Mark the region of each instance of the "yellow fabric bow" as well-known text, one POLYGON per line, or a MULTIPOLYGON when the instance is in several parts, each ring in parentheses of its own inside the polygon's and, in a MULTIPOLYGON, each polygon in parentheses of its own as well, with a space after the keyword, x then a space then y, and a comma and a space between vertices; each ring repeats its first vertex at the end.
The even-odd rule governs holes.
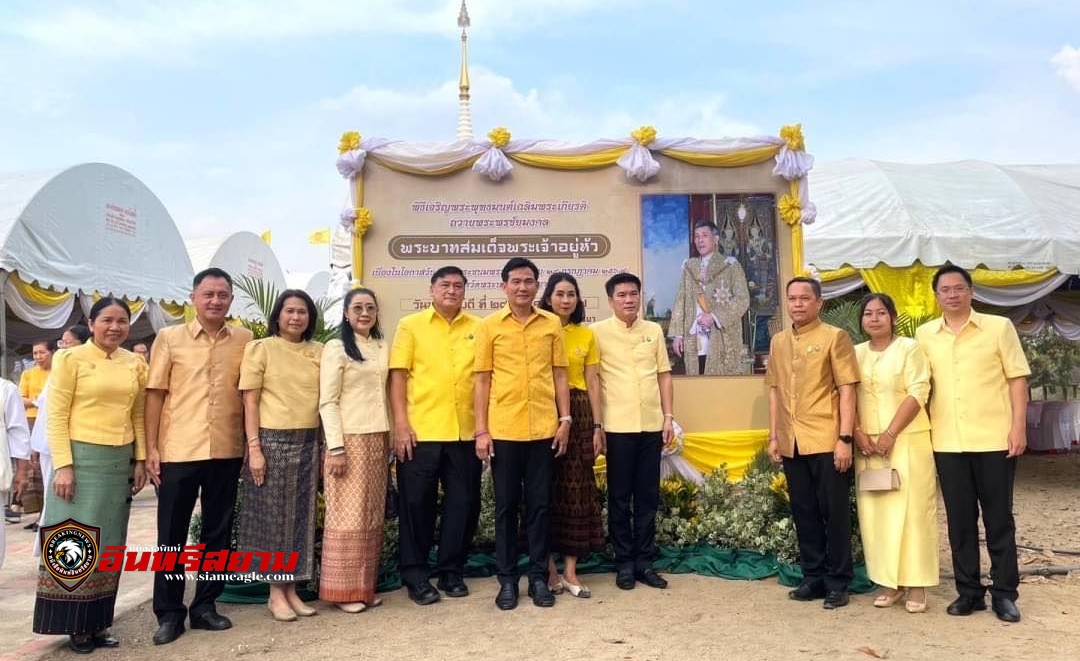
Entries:
POLYGON ((778 205, 779 214, 784 222, 791 226, 796 225, 801 219, 801 205, 799 199, 789 194, 785 194, 780 199, 778 205))
POLYGON ((500 149, 504 148, 509 143, 511 136, 509 130, 504 127, 496 127, 490 131, 487 135, 488 138, 494 146, 500 149))
POLYGON ((338 147, 339 154, 343 154, 349 151, 355 150, 359 148, 362 139, 360 133, 355 131, 344 132, 341 138, 338 147))
POLYGON ((657 135, 656 129, 652 126, 641 126, 641 127, 631 132, 632 139, 642 146, 646 147, 656 139, 657 135))
POLYGON ((788 148, 797 151, 805 151, 805 142, 800 123, 792 125, 786 125, 781 128, 780 133, 780 137, 785 141, 788 148))

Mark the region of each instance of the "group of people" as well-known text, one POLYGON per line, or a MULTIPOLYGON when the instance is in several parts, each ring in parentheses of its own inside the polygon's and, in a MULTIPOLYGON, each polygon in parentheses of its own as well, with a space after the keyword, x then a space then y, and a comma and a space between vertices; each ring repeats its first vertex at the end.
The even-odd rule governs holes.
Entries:
POLYGON ((1012 500, 1016 458, 1026 450, 1027 362, 1015 329, 1008 319, 972 310, 973 280, 965 269, 949 264, 936 271, 931 284, 944 315, 920 326, 914 339, 896 336, 897 311, 890 296, 870 293, 861 302, 861 325, 870 340, 855 346, 845 331, 821 322, 821 284, 809 278, 793 278, 786 287, 787 305, 793 326, 773 336, 766 378, 769 394, 770 423, 768 451, 774 461, 783 463, 797 535, 803 582, 788 595, 799 602, 822 599, 827 610, 846 606, 853 573, 849 497, 855 473, 858 515, 869 579, 885 589, 873 601, 875 607, 888 608, 903 600, 908 613, 926 611, 926 588, 938 584, 937 484, 944 502, 958 597, 946 608, 948 615, 963 616, 987 609, 981 575, 978 516, 981 509, 991 567, 991 608, 1001 621, 1016 622, 1019 577, 1012 500), (889 481, 862 484, 874 471, 889 481))
MULTIPOLYGON (((395 458, 400 524, 400 572, 410 599, 421 606, 470 593, 463 579, 466 556, 478 523, 482 462, 490 462, 495 489, 497 608, 514 609, 519 601, 519 544, 527 547, 527 593, 536 606, 553 606, 556 593, 591 596, 576 570, 577 560, 606 546, 592 465, 599 455, 607 455, 609 531, 620 589, 668 585, 653 569, 661 450, 673 440, 673 386, 662 327, 641 317, 641 281, 631 273, 616 274, 604 284, 613 316, 585 327, 583 296, 572 274, 552 273, 536 306, 540 272, 529 259, 513 258, 500 271, 507 305, 482 320, 462 310, 467 281, 460 267, 444 265, 430 277, 431 307, 401 319, 391 341, 381 330, 376 292, 358 287, 345 295, 338 337, 323 345, 313 339, 318 310, 308 293, 290 288, 275 300, 264 339, 226 320, 234 295, 230 274, 212 267, 195 275, 191 297, 195 318, 159 332, 149 360, 124 349, 132 315, 124 300, 105 296, 92 305, 88 326, 65 331, 37 397, 34 433, 47 489, 42 527, 71 519, 100 528, 99 547, 124 545, 131 500, 149 481, 158 488, 157 541, 161 549, 185 546, 196 499, 203 515, 199 542, 207 554, 229 549, 235 502, 241 497, 238 551, 296 554, 297 562, 288 583, 273 575, 252 575, 271 584, 268 611, 279 622, 317 614, 295 591, 313 576, 317 497, 321 472, 326 507, 318 597, 354 614, 381 604, 375 593, 391 460, 395 458), (436 566, 428 563, 438 530, 436 566)), ((958 597, 946 610, 956 616, 986 609, 980 575, 977 515, 982 508, 992 566, 992 608, 1001 620, 1015 621, 1018 577, 1011 497, 1015 458, 1024 451, 1027 362, 1010 322, 971 310, 972 277, 957 266, 944 266, 932 281, 945 315, 919 328, 918 342, 895 335, 896 308, 887 296, 873 293, 862 301, 862 325, 870 340, 855 347, 845 332, 820 322, 821 287, 814 279, 794 278, 786 287, 792 327, 773 337, 767 375, 770 418, 768 453, 786 472, 804 580, 790 598, 844 607, 852 574, 849 497, 852 475, 884 467, 900 477, 892 488, 858 491, 858 509, 870 579, 887 589, 873 603, 886 608, 904 599, 908 612, 926 610, 926 587, 938 583, 935 467, 945 501, 958 597)), ((96 572, 73 590, 56 582, 41 566, 32 629, 42 634, 66 634, 76 653, 120 645, 110 632, 120 572, 96 572)), ((224 587, 221 575, 201 571, 192 602, 184 606, 184 583, 163 571, 155 575, 153 607, 159 625, 152 642, 168 644, 190 627, 216 631, 232 627, 214 606, 224 587)), ((22 411, 4 412, 10 438, 22 411)))
MULTIPOLYGON (((431 307, 401 319, 391 341, 381 330, 376 292, 356 287, 344 297, 339 336, 323 345, 313 339, 318 311, 309 294, 292 288, 279 294, 268 320, 268 337, 255 340, 249 330, 227 322, 234 286, 228 273, 213 267, 195 275, 191 297, 195 318, 157 333, 148 361, 123 347, 130 331, 130 309, 122 299, 103 297, 91 308, 87 336, 65 338, 37 404, 48 436, 42 454, 47 492, 42 527, 72 519, 101 529, 99 547, 124 545, 132 498, 149 482, 158 489, 157 544, 164 550, 185 546, 195 503, 201 504, 203 554, 230 549, 235 503, 240 500, 237 551, 295 554, 297 561, 287 583, 279 575, 252 574, 270 584, 268 608, 274 620, 289 621, 318 613, 295 590, 313 577, 317 497, 321 471, 325 510, 318 598, 354 614, 380 605, 376 592, 390 462, 395 457, 400 523, 400 571, 410 599, 421 605, 468 594, 463 565, 479 519, 482 462, 489 461, 494 476, 499 609, 518 605, 519 519, 522 515, 528 556, 528 594, 536 606, 551 606, 560 591, 582 598, 591 594, 576 572, 576 559, 606 547, 592 464, 605 453, 608 464, 610 533, 618 566, 617 587, 668 585, 653 569, 661 448, 673 441, 672 382, 661 326, 641 318, 641 281, 629 272, 613 276, 605 286, 614 317, 584 327, 584 301, 575 278, 566 272, 551 275, 538 307, 539 271, 532 261, 514 257, 501 270, 506 306, 482 320, 462 310, 467 281, 461 268, 445 265, 431 276, 431 307), (553 550, 565 559, 563 574, 557 572, 553 550), (435 568, 428 565, 438 530, 435 568)), ((60 585, 42 564, 39 572, 33 631, 69 635, 68 647, 81 654, 121 643, 110 632, 120 572, 97 572, 75 588, 60 585)), ((220 572, 200 571, 193 599, 184 606, 184 582, 162 570, 155 575, 153 607, 159 625, 152 642, 167 645, 191 627, 219 632, 233 625, 214 606, 225 585, 220 572)))

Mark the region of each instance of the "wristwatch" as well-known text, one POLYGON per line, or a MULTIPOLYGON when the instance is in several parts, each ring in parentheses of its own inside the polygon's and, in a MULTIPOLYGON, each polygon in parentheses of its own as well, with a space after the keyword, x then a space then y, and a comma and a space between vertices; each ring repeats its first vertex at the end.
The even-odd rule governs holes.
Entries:
POLYGON ((564 422, 568 423, 572 423, 572 417, 568 415, 566 416, 562 416, 557 419, 560 423, 564 422))
POLYGON ((852 445, 854 441, 854 436, 849 434, 845 435, 841 434, 838 439, 848 445, 852 445))
POLYGON ((603 429, 603 427, 602 423, 594 423, 593 425, 593 429, 595 430, 599 429, 603 429))

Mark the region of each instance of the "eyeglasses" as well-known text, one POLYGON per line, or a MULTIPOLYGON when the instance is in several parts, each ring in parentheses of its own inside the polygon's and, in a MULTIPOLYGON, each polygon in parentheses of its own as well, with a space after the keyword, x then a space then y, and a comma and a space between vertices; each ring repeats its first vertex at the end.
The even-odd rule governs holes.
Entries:
POLYGON ((962 294, 969 291, 970 287, 966 286, 956 286, 952 287, 943 287, 938 290, 938 294, 947 296, 953 294, 962 294))

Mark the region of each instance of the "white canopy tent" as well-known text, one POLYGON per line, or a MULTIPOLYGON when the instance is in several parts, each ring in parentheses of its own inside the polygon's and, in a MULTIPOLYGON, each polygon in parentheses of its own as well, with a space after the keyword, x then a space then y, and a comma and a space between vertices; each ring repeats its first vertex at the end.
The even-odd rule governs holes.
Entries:
POLYGON ((918 265, 934 266, 949 262, 971 269, 981 267, 1005 275, 1018 268, 1047 274, 1012 284, 1007 277, 993 283, 976 283, 975 298, 988 304, 1012 308, 1015 322, 1028 321, 1027 328, 1042 327, 1030 319, 1051 320, 1061 333, 1080 339, 1080 307, 1061 297, 1048 297, 1073 275, 1080 274, 1080 165, 1001 166, 976 160, 924 165, 890 163, 863 159, 850 159, 817 164, 809 177, 818 211, 817 222, 805 229, 806 263, 822 274, 847 268, 845 277, 827 278, 823 286, 827 295, 838 296, 863 286, 867 270, 885 266, 904 269, 918 265))
POLYGON ((187 298, 192 270, 183 242, 169 213, 152 191, 132 174, 109 164, 89 163, 54 171, 0 176, 0 312, 0 333, 6 355, 7 339, 19 344, 60 334, 56 330, 88 313, 95 296, 110 295, 126 298, 134 311, 132 337, 144 337, 182 317, 180 303, 187 298))
MULTIPOLYGON (((186 240, 186 245, 195 273, 213 266, 227 271, 234 280, 246 276, 269 283, 279 292, 287 287, 284 273, 274 252, 258 235, 245 231, 222 237, 186 240)), ((263 315, 247 295, 237 288, 229 314, 233 317, 262 320, 263 315)))
POLYGON ((308 272, 287 272, 285 276, 288 287, 294 289, 299 289, 304 291, 317 301, 320 299, 325 299, 329 297, 330 280, 330 271, 319 271, 314 273, 308 272))

